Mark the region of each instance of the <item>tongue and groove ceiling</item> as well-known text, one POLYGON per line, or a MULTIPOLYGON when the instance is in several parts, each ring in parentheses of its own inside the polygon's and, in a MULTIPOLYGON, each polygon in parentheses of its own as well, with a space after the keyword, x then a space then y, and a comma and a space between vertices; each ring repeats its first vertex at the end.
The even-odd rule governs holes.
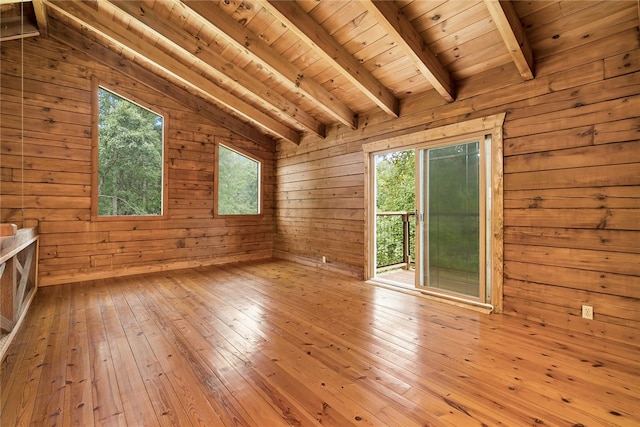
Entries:
MULTIPOLYGON (((390 118, 402 116, 404 100, 418 96, 433 96, 443 103, 455 102, 459 83, 503 67, 513 67, 523 81, 535 78, 535 60, 586 42, 589 38, 602 37, 611 26, 638 26, 637 1, 549 1, 429 0, 364 1, 324 0, 271 1, 263 0, 235 1, 231 0, 85 1, 36 0, 24 3, 26 22, 37 20, 23 36, 38 35, 50 37, 90 55, 97 60, 117 68, 211 116, 230 129, 254 141, 287 141, 297 144, 307 133, 323 137, 332 125, 358 129, 358 116, 377 110, 390 118)), ((9 22, 11 3, 3 5, 4 24, 9 22)), ((3 24, 3 40, 10 38, 3 24)))

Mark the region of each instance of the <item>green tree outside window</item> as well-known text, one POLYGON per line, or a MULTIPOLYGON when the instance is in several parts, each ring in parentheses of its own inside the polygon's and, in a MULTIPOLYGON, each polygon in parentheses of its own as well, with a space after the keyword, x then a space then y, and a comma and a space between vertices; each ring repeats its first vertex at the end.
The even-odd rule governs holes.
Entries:
POLYGON ((98 93, 99 112, 98 117, 98 215, 107 216, 162 215, 163 142, 163 132, 164 120, 162 116, 123 98, 103 88, 99 88, 98 93))
MULTIPOLYGON (((415 212, 415 150, 406 150, 375 156, 376 174, 376 212, 415 212)), ((403 248, 403 228, 402 217, 398 215, 391 216, 376 216, 376 253, 377 267, 381 267, 396 264, 402 262, 403 248)), ((415 216, 410 216, 410 256, 413 256, 413 247, 415 240, 415 216)))
POLYGON ((260 213, 260 164, 261 163, 223 145, 219 145, 218 180, 218 215, 254 215, 260 213))

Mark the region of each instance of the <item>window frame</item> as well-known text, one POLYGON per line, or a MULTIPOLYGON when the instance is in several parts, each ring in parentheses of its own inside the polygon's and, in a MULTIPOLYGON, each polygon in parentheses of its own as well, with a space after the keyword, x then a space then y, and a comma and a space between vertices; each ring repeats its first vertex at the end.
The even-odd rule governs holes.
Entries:
POLYGON ((92 80, 92 163, 91 219, 93 221, 115 221, 132 220, 136 221, 145 220, 162 220, 167 218, 168 204, 168 171, 169 165, 167 143, 167 131, 169 127, 169 116, 166 112, 159 108, 142 101, 137 97, 120 88, 116 90, 109 84, 102 81, 94 76, 92 80), (162 145, 162 192, 161 213, 158 215, 99 215, 99 196, 98 192, 99 172, 99 100, 98 93, 100 88, 108 91, 142 108, 146 109, 163 118, 162 145))
POLYGON ((214 152, 215 172, 213 189, 214 193, 214 217, 219 218, 260 218, 264 216, 264 164, 263 160, 245 150, 239 148, 227 141, 224 142, 216 141, 214 152), (219 211, 219 191, 220 177, 219 173, 220 169, 220 145, 238 154, 257 162, 259 170, 258 187, 258 213, 252 214, 221 214, 219 211))

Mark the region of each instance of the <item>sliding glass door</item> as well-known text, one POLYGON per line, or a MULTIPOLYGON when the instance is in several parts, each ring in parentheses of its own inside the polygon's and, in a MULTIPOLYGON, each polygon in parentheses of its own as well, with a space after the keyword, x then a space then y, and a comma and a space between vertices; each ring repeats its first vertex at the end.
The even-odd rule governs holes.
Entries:
POLYGON ((421 149, 417 150, 416 174, 418 214, 418 267, 416 277, 416 285, 436 292, 456 295, 481 301, 485 301, 484 272, 485 248, 484 235, 485 219, 483 154, 484 146, 483 137, 471 141, 421 149))
POLYGON ((436 128, 431 128, 400 136, 394 136, 364 144, 365 165, 369 178, 366 182, 366 193, 369 198, 365 219, 367 227, 366 277, 390 285, 416 289, 423 294, 490 311, 502 312, 504 239, 503 234, 503 169, 502 128, 504 113, 436 128), (402 199, 403 205, 385 203, 402 199), (399 248, 392 252, 390 246, 399 248))

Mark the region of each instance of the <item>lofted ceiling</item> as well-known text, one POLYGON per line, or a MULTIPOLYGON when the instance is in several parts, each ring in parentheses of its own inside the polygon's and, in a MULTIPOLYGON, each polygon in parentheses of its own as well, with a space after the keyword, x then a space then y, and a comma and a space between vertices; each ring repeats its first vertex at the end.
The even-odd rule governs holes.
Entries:
MULTIPOLYGON (((501 67, 513 67, 524 81, 536 77, 535 61, 605 33, 608 26, 638 26, 638 1, 570 1, 420 0, 373 1, 365 0, 294 0, 282 1, 256 0, 203 0, 85 1, 35 0, 17 3, 30 11, 27 19, 38 31, 27 34, 54 38, 146 83, 214 118, 228 128, 254 141, 281 140, 298 143, 305 134, 324 136, 329 126, 345 126, 357 130, 359 116, 377 109, 390 118, 400 116, 403 100, 429 92, 444 103, 455 102, 459 82, 501 67)), ((4 31, 9 18, 9 2, 3 0, 3 40, 11 37, 4 31)))

